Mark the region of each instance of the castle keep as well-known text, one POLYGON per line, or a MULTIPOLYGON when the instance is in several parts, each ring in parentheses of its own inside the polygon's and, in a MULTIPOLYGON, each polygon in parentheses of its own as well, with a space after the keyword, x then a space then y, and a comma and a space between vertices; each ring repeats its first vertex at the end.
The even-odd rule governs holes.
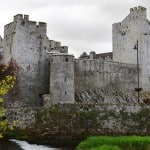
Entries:
POLYGON ((91 52, 88 56, 85 52, 78 58, 76 58, 72 55, 68 54, 68 46, 61 46, 61 43, 53 40, 48 40, 46 23, 41 22, 37 23, 29 20, 29 16, 19 14, 14 17, 14 21, 4 26, 4 38, 0 38, 0 51, 3 56, 6 63, 12 60, 19 66, 18 74, 19 86, 19 95, 14 95, 7 99, 5 106, 9 107, 30 106, 47 106, 53 103, 76 103, 74 102, 89 103, 93 102, 95 103, 104 102, 102 103, 120 102, 124 103, 129 102, 136 102, 137 96, 135 89, 137 86, 137 50, 133 49, 138 39, 139 42, 139 64, 140 86, 144 90, 141 92, 150 91, 150 66, 149 68, 150 60, 150 22, 146 16, 146 8, 139 6, 140 7, 131 8, 128 16, 121 22, 113 24, 113 53, 98 54, 91 52))

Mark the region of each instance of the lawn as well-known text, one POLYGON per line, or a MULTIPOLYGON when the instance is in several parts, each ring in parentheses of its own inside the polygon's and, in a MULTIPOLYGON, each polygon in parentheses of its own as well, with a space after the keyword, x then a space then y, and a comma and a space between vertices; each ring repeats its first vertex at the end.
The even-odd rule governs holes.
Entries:
POLYGON ((96 137, 90 137, 86 140, 82 142, 77 146, 76 150, 150 150, 150 136, 118 136, 114 137, 110 136, 98 136, 96 137))

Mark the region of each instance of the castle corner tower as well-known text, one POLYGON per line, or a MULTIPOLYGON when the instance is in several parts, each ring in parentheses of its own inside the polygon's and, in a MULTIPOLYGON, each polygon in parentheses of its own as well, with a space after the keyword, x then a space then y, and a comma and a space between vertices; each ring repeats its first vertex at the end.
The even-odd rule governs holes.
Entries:
POLYGON ((75 102, 74 97, 74 57, 73 55, 58 53, 51 53, 50 58, 50 101, 53 103, 73 103, 75 102))

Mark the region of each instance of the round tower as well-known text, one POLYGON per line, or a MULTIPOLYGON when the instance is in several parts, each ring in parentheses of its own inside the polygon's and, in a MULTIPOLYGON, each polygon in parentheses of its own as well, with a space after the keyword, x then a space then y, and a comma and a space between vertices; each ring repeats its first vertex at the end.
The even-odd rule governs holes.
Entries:
POLYGON ((58 53, 54 53, 50 55, 50 101, 53 103, 73 103, 75 102, 74 97, 74 57, 75 56, 66 54, 58 53))

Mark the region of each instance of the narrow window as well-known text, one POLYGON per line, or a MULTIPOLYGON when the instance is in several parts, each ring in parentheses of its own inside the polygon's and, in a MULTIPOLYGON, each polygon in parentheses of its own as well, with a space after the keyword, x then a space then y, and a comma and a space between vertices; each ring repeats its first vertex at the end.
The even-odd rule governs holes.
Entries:
POLYGON ((67 92, 65 90, 65 95, 67 95, 67 92))
POLYGON ((65 60, 67 63, 69 61, 67 57, 65 60))
POLYGON ((125 39, 126 35, 125 37, 126 34, 124 30, 121 34, 121 39, 124 40, 125 40, 125 39))
POLYGON ((64 80, 66 83, 67 78, 65 76, 64 80))

